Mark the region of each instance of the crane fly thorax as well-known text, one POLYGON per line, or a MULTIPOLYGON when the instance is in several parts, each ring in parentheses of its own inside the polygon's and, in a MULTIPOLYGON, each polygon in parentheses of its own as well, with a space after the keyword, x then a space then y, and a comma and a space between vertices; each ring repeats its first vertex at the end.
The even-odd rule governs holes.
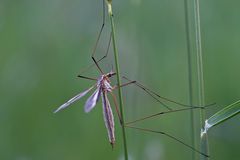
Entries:
POLYGON ((97 84, 98 87, 101 87, 102 90, 107 92, 111 92, 113 88, 110 84, 110 81, 108 75, 106 74, 107 75, 103 75, 99 77, 97 84))

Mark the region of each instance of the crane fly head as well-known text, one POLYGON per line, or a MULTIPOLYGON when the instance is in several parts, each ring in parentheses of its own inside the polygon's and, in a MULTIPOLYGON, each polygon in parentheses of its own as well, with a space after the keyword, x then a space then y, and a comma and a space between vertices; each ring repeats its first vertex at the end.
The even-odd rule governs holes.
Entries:
POLYGON ((104 75, 103 78, 105 80, 108 82, 110 82, 110 79, 108 78, 110 78, 115 75, 116 75, 116 73, 112 71, 110 71, 110 72, 104 75))
POLYGON ((105 75, 109 78, 117 74, 116 73, 116 72, 111 71, 105 75))

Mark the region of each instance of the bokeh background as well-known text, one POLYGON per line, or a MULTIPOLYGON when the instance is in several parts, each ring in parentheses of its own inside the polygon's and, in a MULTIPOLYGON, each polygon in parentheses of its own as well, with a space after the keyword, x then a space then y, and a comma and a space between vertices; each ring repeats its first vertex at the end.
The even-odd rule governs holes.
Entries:
MULTIPOLYGON (((76 94, 95 83, 75 77, 86 67, 92 64, 90 56, 102 21, 102 0, 96 0, 50 0, 33 1, 29 0, 0 0, 0 160, 91 160, 98 159, 123 160, 123 152, 121 132, 118 119, 115 113, 116 131, 116 144, 114 149, 109 145, 103 120, 101 103, 89 114, 84 113, 83 108, 86 97, 74 104, 68 109, 57 114, 53 114, 54 109, 76 94)), ((117 36, 117 44, 119 49, 120 63, 122 73, 132 79, 138 80, 162 95, 183 103, 189 104, 187 56, 184 10, 184 0, 152 0, 148 1, 138 0, 114 0, 113 5, 117 36)), ((239 1, 211 0, 201 0, 201 16, 202 38, 206 99, 206 103, 216 102, 219 107, 213 107, 207 110, 207 117, 229 104, 240 98, 240 62, 240 22, 239 1)), ((152 133, 143 133, 135 130, 127 129, 127 137, 130 160, 156 160, 191 159, 191 150, 166 137, 152 133)), ((213 160, 239 159, 240 136, 239 115, 209 131, 210 152, 213 160)), ((173 135, 190 144, 191 137, 189 111, 167 115, 138 123, 135 125, 166 132, 173 135)), ((149 114, 165 110, 154 100, 136 87, 130 86, 123 89, 125 116, 127 121, 149 114)), ((106 26, 100 40, 96 55, 98 58, 105 54, 110 31, 108 16, 106 18, 106 26)), ((105 72, 109 72, 114 64, 111 49, 108 58, 102 62, 101 66, 105 72)), ((197 106, 196 70, 195 55, 192 60, 193 70, 194 102, 197 106)), ((199 113, 195 110, 195 137, 199 137, 199 113)), ((99 75, 98 71, 94 67, 83 74, 95 77, 99 75)), ((192 36, 192 51, 194 51, 194 36, 192 36)), ((116 83, 113 78, 112 83, 116 83)))

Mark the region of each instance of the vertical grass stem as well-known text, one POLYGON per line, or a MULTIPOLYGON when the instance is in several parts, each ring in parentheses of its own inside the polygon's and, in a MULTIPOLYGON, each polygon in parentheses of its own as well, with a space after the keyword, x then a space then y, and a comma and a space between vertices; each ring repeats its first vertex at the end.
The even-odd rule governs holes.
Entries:
MULTIPOLYGON (((192 71, 192 63, 191 59, 192 59, 191 53, 191 49, 190 32, 190 25, 189 8, 189 0, 184 0, 185 19, 185 29, 186 35, 187 51, 188 75, 188 81, 189 103, 192 107, 193 103, 193 94, 192 71)), ((195 148, 196 148, 195 143, 195 135, 194 118, 194 111, 192 110, 190 110, 190 124, 191 128, 190 129, 191 141, 191 145, 195 148)), ((192 160, 195 160, 196 156, 196 152, 192 151, 191 158, 192 156, 192 160)))
MULTIPOLYGON (((117 77, 117 81, 119 87, 121 84, 120 69, 118 59, 118 52, 116 44, 115 33, 115 28, 113 16, 112 7, 112 0, 106 0, 106 1, 108 8, 108 12, 110 19, 111 23, 112 35, 113 49, 114 51, 115 65, 117 77)), ((118 90, 119 100, 119 104, 122 123, 121 127, 122 127, 123 142, 124 148, 124 154, 125 160, 128 160, 128 154, 127 145, 126 134, 124 124, 124 118, 123 101, 121 88, 120 86, 118 90)))
MULTIPOLYGON (((196 40, 196 45, 197 63, 198 82, 199 100, 200 107, 205 105, 205 98, 204 85, 203 66, 202 46, 201 43, 201 30, 200 15, 199 4, 199 0, 194 0, 194 16, 195 22, 196 40)), ((208 155, 209 155, 208 139, 207 134, 205 136, 201 137, 200 145, 201 149, 202 152, 208 155)), ((202 109, 200 111, 200 125, 202 129, 204 127, 205 117, 205 111, 206 110, 202 109)), ((199 159, 208 160, 208 158, 206 157, 201 156, 201 158, 199 159)))

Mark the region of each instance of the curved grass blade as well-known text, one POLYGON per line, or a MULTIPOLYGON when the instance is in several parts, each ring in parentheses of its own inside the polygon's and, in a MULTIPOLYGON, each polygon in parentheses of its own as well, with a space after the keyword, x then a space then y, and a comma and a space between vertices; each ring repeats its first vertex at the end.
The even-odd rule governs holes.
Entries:
POLYGON ((204 136, 210 128, 211 128, 217 125, 222 123, 228 119, 229 119, 237 115, 238 113, 239 115, 240 109, 240 100, 237 101, 227 106, 223 109, 219 111, 212 116, 208 119, 205 122, 204 129, 202 129, 201 134, 201 136, 204 136))

